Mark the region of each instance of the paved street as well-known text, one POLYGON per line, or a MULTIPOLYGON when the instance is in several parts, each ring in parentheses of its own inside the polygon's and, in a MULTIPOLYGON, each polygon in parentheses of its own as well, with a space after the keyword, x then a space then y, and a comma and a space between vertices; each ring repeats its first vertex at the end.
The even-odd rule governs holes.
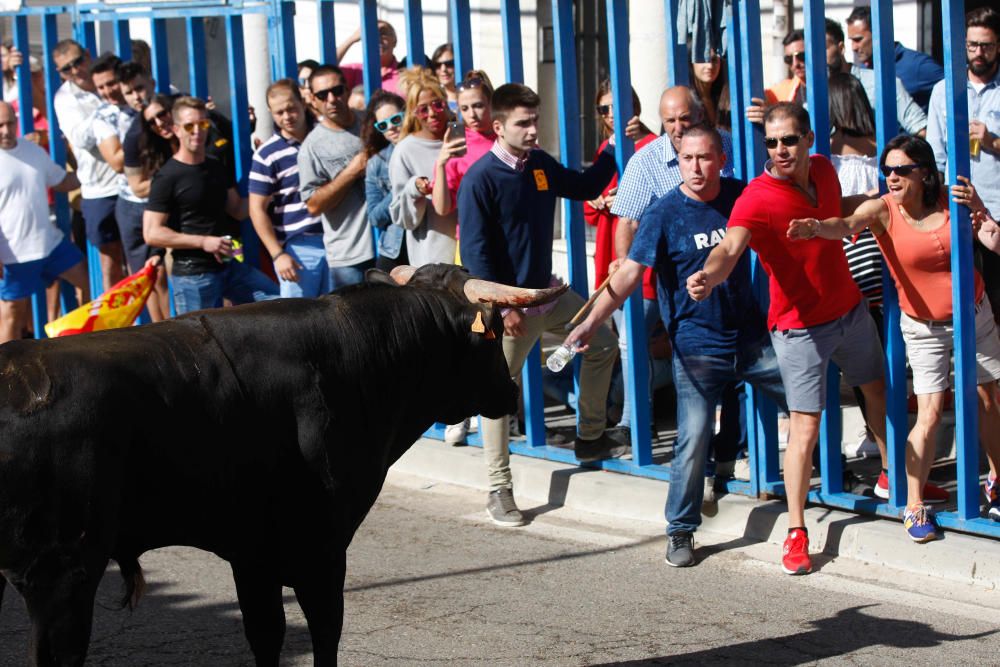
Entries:
MULTIPOLYGON (((699 534, 699 566, 681 571, 663 564, 664 543, 659 526, 610 520, 554 507, 525 505, 535 520, 525 529, 497 529, 485 521, 482 493, 395 474, 349 552, 345 631, 340 658, 345 665, 464 665, 843 664, 997 664, 1000 653, 998 594, 818 555, 819 573, 796 579, 779 573, 777 547, 699 534)), ((89 663, 100 665, 251 665, 227 565, 209 554, 176 547, 143 556, 148 590, 135 613, 113 610, 121 585, 116 572, 108 572, 100 593, 89 663)), ((0 613, 0 665, 22 665, 28 623, 21 599, 9 588, 0 613)), ((284 655, 287 665, 312 664, 304 621, 289 590, 286 600, 288 627, 284 655)), ((915 559, 929 547, 912 546, 915 559)))

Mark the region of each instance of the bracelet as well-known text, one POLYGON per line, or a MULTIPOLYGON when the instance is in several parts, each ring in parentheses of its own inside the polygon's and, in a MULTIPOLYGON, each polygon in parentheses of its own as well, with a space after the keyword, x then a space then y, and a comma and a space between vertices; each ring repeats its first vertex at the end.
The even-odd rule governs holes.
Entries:
POLYGON ((276 259, 283 255, 288 254, 286 251, 282 250, 280 252, 276 254, 271 257, 273 263, 276 259))

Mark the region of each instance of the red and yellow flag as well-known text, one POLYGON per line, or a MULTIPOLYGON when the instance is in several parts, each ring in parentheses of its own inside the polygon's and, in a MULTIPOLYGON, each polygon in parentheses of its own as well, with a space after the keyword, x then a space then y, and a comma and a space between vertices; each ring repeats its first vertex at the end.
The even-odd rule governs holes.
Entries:
POLYGON ((46 334, 50 337, 64 336, 129 326, 135 321, 148 299, 155 281, 156 266, 148 266, 137 273, 127 277, 115 285, 100 297, 45 325, 46 334))

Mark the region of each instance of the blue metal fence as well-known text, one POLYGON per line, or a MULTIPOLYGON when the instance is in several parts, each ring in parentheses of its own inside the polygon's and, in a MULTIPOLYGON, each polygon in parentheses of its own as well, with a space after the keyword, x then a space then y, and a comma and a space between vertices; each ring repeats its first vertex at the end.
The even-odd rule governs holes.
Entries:
MULTIPOLYGON (((97 23, 112 21, 116 45, 123 58, 128 56, 130 37, 126 17, 151 20, 153 71, 159 92, 169 91, 170 75, 166 20, 181 19, 185 24, 188 73, 192 93, 204 97, 208 94, 205 51, 205 17, 219 17, 225 26, 237 175, 244 193, 250 155, 242 16, 251 12, 267 16, 273 76, 296 76, 295 3, 290 0, 235 1, 228 3, 185 3, 47 6, 27 8, 12 14, 15 44, 27 54, 28 20, 41 22, 43 60, 49 93, 50 151, 56 162, 66 161, 50 96, 61 83, 50 56, 57 39, 56 15, 70 14, 76 38, 95 53, 97 23)), ((941 526, 1000 537, 1000 526, 979 517, 979 469, 973 338, 971 235, 967 210, 951 203, 956 334, 956 416, 958 511, 937 514, 941 526)), ((844 492, 841 473, 841 435, 838 372, 831 373, 829 400, 821 431, 822 485, 810 492, 810 501, 857 511, 896 517, 905 501, 904 453, 907 431, 905 362, 894 286, 888 280, 884 291, 887 351, 889 477, 892 491, 888 503, 844 492)), ((762 128, 750 122, 741 111, 764 93, 759 0, 734 0, 727 20, 732 123, 737 176, 748 180, 763 171, 762 128)), ((630 353, 625 373, 632 392, 633 460, 607 460, 593 465, 602 469, 667 480, 670 467, 654 464, 650 439, 646 345, 641 323, 641 295, 635 294, 625 308, 630 353)), ((573 2, 550 0, 555 50, 561 161, 570 168, 580 168, 581 160, 577 51, 573 2)), ((751 482, 730 482, 730 491, 753 495, 782 493, 774 406, 751 389, 747 392, 751 482)), ((964 0, 942 0, 949 137, 963 137, 968 120, 965 95, 964 0)), ((829 155, 823 0, 804 0, 808 99, 817 139, 816 151, 829 155)), ((877 98, 877 137, 880 150, 896 132, 892 9, 891 0, 872 0, 877 98)), ((608 48, 616 127, 623 128, 632 111, 627 0, 606 0, 608 48)), ((523 369, 527 441, 510 444, 515 453, 575 463, 572 451, 545 445, 540 347, 535 347, 523 369)), ((588 291, 581 204, 565 201, 562 212, 568 248, 570 284, 583 295, 588 291)), ((517 0, 500 0, 500 23, 504 48, 506 81, 524 80, 520 8, 517 0)), ((359 0, 365 92, 370 95, 381 83, 376 0, 359 0)), ((469 0, 449 0, 450 28, 458 73, 463 73, 474 66, 469 0)), ((668 86, 688 82, 687 57, 676 31, 677 0, 664 0, 668 86)), ((420 0, 404 0, 405 30, 410 64, 424 61, 423 13, 420 0)), ((321 59, 334 62, 336 41, 333 0, 315 0, 321 59)), ((948 183, 969 172, 968 144, 950 141, 948 183)), ((615 150, 620 172, 633 152, 633 144, 620 131, 615 150)), ((18 72, 20 99, 32 99, 27 60, 18 72)), ((55 200, 59 225, 68 230, 69 211, 64 194, 55 200)), ((763 302, 767 297, 766 277, 755 261, 755 292, 763 302)), ((38 295, 35 310, 36 332, 44 320, 44 295, 38 295)), ((22 132, 33 130, 30 114, 22 114, 22 132)), ((440 437, 440 427, 430 433, 440 437)), ((469 444, 480 444, 474 435, 469 444)))

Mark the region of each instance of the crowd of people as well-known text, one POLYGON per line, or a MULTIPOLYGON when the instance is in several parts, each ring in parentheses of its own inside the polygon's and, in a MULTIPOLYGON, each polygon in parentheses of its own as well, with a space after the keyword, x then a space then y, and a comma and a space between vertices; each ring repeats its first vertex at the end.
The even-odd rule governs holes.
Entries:
MULTIPOLYGON (((54 93, 54 108, 72 156, 72 172, 56 165, 34 142, 51 141, 35 99, 36 136, 19 138, 15 104, 0 104, 0 337, 19 338, 28 326, 28 298, 60 277, 87 292, 83 255, 50 221, 49 190, 78 191, 82 227, 73 231, 98 249, 104 289, 149 265, 163 266, 147 309, 154 322, 170 316, 166 276, 169 270, 175 313, 283 297, 315 297, 362 281, 367 269, 458 262, 479 278, 527 288, 551 287, 555 204, 560 197, 585 202, 586 222, 595 228, 595 285, 610 284, 565 342, 582 353, 576 439, 569 443, 581 463, 622 456, 630 452, 630 390, 621 420, 609 428, 608 395, 615 363, 629 355, 620 305, 641 284, 646 336, 662 322, 671 343, 678 426, 666 510, 669 565, 694 565, 693 537, 717 476, 747 475, 742 382, 761 388, 789 418, 784 470, 790 523, 781 566, 791 575, 811 571, 804 512, 831 359, 856 391, 868 426, 851 453, 879 456, 883 466, 874 493, 888 498, 881 308, 883 261, 896 281, 918 414, 908 439, 906 531, 918 543, 938 536, 929 504, 948 497, 928 480, 934 440, 949 389, 952 314, 948 190, 941 179, 947 157, 943 70, 928 57, 896 44, 899 136, 876 156, 870 12, 859 6, 842 26, 827 21, 831 159, 810 153, 814 135, 805 101, 806 59, 802 31, 791 31, 784 41, 789 75, 744 111, 763 126, 769 162, 748 184, 734 179, 727 64, 713 51, 691 67, 691 86, 667 87, 658 101, 659 128, 650 129, 637 116, 615 129, 610 84, 601 82, 594 104, 603 140, 589 168, 570 171, 538 146, 541 98, 522 83, 494 86, 485 71, 456 72, 453 46, 441 44, 423 66, 398 61, 393 26, 379 21, 381 87, 366 101, 358 64, 299 63, 298 78, 274 81, 265 93, 275 132, 254 151, 245 198, 236 187, 231 123, 206 101, 180 93, 159 95, 141 47, 127 63, 108 53, 96 58, 74 40, 59 41, 51 55, 63 82, 54 93), (770 278, 770 308, 764 314, 753 296, 747 247, 754 248, 770 278), (262 272, 243 256, 240 221, 249 218, 269 262, 262 272), (619 177, 613 154, 617 129, 636 143, 636 153, 619 177), (853 66, 843 57, 848 39, 854 52, 853 66), (877 196, 881 170, 889 193, 877 196)), ((968 13, 967 38, 972 179, 951 185, 950 196, 970 208, 984 257, 1000 251, 1000 54, 1000 12, 987 8, 968 13)), ((990 517, 1000 521, 997 381, 1000 377, 1000 343, 992 315, 1000 305, 1000 269, 991 275, 987 259, 975 282, 980 424, 991 471, 985 487, 990 517)), ((543 307, 503 310, 503 351, 512 376, 517 378, 532 346, 546 332, 561 335, 585 299, 571 290, 543 307)), ((481 420, 490 489, 486 511, 498 526, 525 524, 515 501, 509 461, 510 418, 481 420)), ((10 99, 8 75, 24 58, 8 45, 4 51, 5 99, 10 99)), ((447 426, 446 442, 462 444, 469 422, 447 426)), ((360 31, 336 47, 339 59, 360 39, 360 31)))

